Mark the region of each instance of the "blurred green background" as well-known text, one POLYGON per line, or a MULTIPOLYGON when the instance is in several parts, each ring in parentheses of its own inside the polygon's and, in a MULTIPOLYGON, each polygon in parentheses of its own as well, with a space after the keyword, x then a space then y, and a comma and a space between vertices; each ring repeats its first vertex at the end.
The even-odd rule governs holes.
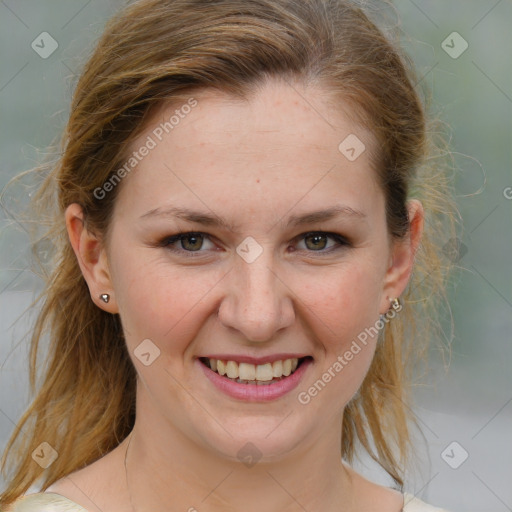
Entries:
MULTIPOLYGON (((512 67, 510 53, 512 46, 512 2, 508 0, 395 0, 403 35, 402 44, 418 67, 419 87, 431 95, 431 108, 452 130, 451 146, 457 168, 456 183, 458 205, 463 218, 464 230, 459 241, 458 270, 450 292, 455 328, 450 368, 446 370, 437 354, 433 354, 433 367, 426 384, 417 390, 414 410, 425 436, 416 441, 424 463, 422 469, 411 473, 406 486, 410 492, 455 512, 497 512, 512 510, 512 293, 512 67)), ((1 157, 0 190, 10 178, 40 162, 48 144, 54 142, 66 124, 71 93, 83 63, 107 20, 124 2, 119 1, 7 0, 0 2, 0 151, 1 157), (54 43, 48 38, 44 49, 30 46, 42 32, 48 32, 58 45, 52 55, 44 56, 54 43)), ((29 200, 30 189, 21 182, 8 191, 0 214, 0 450, 28 402, 26 364, 28 345, 26 337, 33 314, 18 320, 41 283, 28 269, 29 241, 23 228, 11 219, 10 213, 29 200)), ((374 467, 369 469, 377 480, 383 477, 374 467)))

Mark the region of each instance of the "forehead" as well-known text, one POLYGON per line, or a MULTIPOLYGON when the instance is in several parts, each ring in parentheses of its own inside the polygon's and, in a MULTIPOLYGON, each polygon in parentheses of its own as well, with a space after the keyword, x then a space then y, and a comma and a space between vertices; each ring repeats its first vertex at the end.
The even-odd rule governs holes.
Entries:
POLYGON ((123 201, 123 196, 131 196, 132 209, 150 209, 165 203, 192 202, 199 207, 214 203, 219 210, 237 206, 256 215, 263 210, 275 210, 277 202, 290 209, 300 202, 303 206, 316 204, 320 198, 331 203, 343 201, 355 209, 372 208, 373 195, 380 193, 372 167, 370 155, 375 145, 374 137, 352 118, 349 106, 339 102, 334 109, 332 96, 323 89, 271 80, 257 89, 245 100, 212 90, 203 90, 170 105, 162 107, 152 115, 143 132, 131 146, 131 151, 138 152, 144 146, 152 146, 139 161, 135 170, 123 182, 119 201, 123 201))
POLYGON ((340 137, 356 134, 365 141, 369 155, 374 149, 375 144, 371 133, 359 123, 350 105, 336 98, 327 89, 317 86, 306 87, 301 83, 288 83, 281 79, 269 80, 254 87, 244 99, 213 89, 204 89, 174 102, 154 113, 144 133, 150 133, 160 142, 169 142, 186 151, 191 141, 194 145, 226 146, 231 150, 258 151, 257 142, 274 147, 277 152, 284 151, 295 145, 297 151, 306 146, 308 152, 313 148, 323 151, 327 148, 337 154, 340 137), (234 145, 235 141, 242 142, 247 135, 251 137, 252 144, 234 145), (196 105, 192 108, 188 108, 192 101, 196 105))

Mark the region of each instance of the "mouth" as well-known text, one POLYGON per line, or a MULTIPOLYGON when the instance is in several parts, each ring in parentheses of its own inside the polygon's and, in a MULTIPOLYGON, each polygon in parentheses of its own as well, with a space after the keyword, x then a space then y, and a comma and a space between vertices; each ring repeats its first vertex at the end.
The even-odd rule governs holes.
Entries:
POLYGON ((304 356, 306 357, 278 360, 261 364, 253 364, 245 362, 241 362, 203 357, 199 358, 200 363, 218 375, 232 382, 249 386, 267 386, 283 380, 287 379, 298 371, 306 361, 312 361, 312 356, 304 356))
POLYGON ((198 357, 195 362, 206 378, 218 391, 232 399, 244 402, 269 402, 288 396, 306 377, 309 368, 313 363, 313 358, 309 356, 290 358, 276 354, 268 357, 267 361, 258 358, 238 356, 241 361, 233 361, 229 356, 217 355, 213 357, 198 357))

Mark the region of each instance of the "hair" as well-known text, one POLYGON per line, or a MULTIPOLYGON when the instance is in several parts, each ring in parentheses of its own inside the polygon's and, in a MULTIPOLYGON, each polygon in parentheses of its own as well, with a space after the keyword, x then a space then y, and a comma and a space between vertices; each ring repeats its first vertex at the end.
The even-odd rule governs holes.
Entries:
POLYGON ((107 235, 119 185, 99 200, 93 192, 104 185, 129 158, 131 142, 141 133, 154 110, 203 90, 214 89, 242 99, 271 77, 319 86, 350 106, 360 122, 374 135, 377 142, 374 168, 385 198, 388 231, 394 239, 404 239, 410 230, 406 203, 411 196, 420 200, 426 212, 425 229, 410 282, 402 298, 402 311, 380 331, 375 356, 359 391, 346 406, 342 426, 342 457, 352 462, 360 444, 402 488, 411 441, 408 403, 415 357, 425 353, 427 342, 441 330, 437 307, 445 300, 449 262, 441 250, 453 233, 456 220, 448 166, 443 164, 445 152, 419 95, 412 66, 391 36, 380 30, 365 12, 351 1, 338 0, 145 0, 130 4, 109 21, 77 83, 59 157, 44 171, 44 180, 35 200, 48 224, 44 237, 55 246, 54 265, 40 299, 41 307, 32 335, 30 351, 30 391, 35 395, 8 442, 1 468, 5 472, 8 459, 15 471, 0 499, 0 505, 10 504, 41 478, 43 490, 59 479, 90 464, 116 447, 130 433, 135 421, 136 372, 127 351, 119 316, 103 311, 93 303, 66 233, 64 211, 72 202, 82 205, 87 228, 100 235, 107 235), (45 471, 30 456, 39 443, 48 442, 59 455, 45 471), (49 344, 40 385, 36 387, 39 343, 48 335, 49 344))

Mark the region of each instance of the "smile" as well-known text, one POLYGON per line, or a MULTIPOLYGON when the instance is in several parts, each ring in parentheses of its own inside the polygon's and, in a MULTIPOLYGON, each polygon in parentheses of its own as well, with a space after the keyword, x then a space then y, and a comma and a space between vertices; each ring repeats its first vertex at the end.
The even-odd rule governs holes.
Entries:
POLYGON ((216 359, 205 358, 201 358, 201 361, 218 374, 239 383, 258 385, 266 385, 280 380, 294 373, 298 366, 306 358, 297 359, 297 358, 274 361, 273 363, 267 363, 256 365, 243 362, 239 363, 235 361, 224 361, 216 359))
POLYGON ((229 360, 211 359, 207 357, 201 357, 196 360, 206 376, 220 391, 232 397, 246 401, 269 401, 283 396, 298 385, 308 367, 312 364, 313 358, 307 355, 307 357, 286 359, 260 364, 254 364, 229 360))

